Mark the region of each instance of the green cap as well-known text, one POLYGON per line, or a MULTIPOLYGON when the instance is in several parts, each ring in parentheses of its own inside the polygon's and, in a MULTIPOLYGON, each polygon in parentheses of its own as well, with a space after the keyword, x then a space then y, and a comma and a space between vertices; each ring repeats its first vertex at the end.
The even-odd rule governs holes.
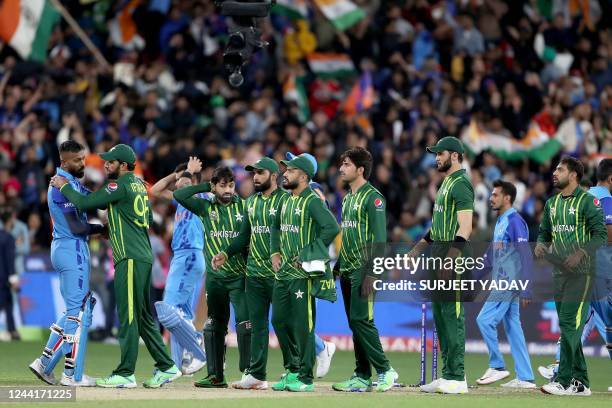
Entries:
POLYGON ((101 158, 106 161, 110 161, 117 160, 121 162, 125 162, 129 164, 134 164, 136 160, 136 156, 134 151, 130 146, 123 144, 118 144, 113 147, 107 152, 100 154, 101 158))
POLYGON ((255 169, 264 170, 268 170, 273 173, 278 173, 279 167, 276 161, 268 157, 263 157, 251 165, 247 165, 245 168, 246 171, 254 171, 255 169))
POLYGON ((287 161, 288 160, 281 160, 281 163, 287 167, 297 168, 305 172, 311 180, 315 174, 315 170, 312 162, 306 156, 301 155, 295 157, 291 160, 287 161))
POLYGON ((436 153, 441 152, 446 150, 448 151, 455 152, 463 154, 464 153, 464 149, 463 145, 460 140, 455 137, 448 136, 439 140, 435 146, 429 146, 425 149, 431 153, 436 153))

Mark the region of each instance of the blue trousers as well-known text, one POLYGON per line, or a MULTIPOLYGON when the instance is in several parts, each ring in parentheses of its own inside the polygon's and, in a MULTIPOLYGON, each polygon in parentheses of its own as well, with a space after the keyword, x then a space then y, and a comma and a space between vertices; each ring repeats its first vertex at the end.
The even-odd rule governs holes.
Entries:
MULTIPOLYGON (((57 320, 55 324, 64 330, 64 334, 74 334, 78 326, 77 322, 67 319, 68 316, 74 317, 78 316, 84 299, 89 290, 89 275, 90 271, 89 260, 90 257, 88 245, 85 241, 73 239, 61 239, 52 241, 51 250, 51 261, 54 268, 59 274, 60 286, 60 291, 66 307, 64 314, 57 320)), ((45 347, 51 349, 59 341, 59 336, 52 331, 45 347)), ((72 345, 68 343, 64 343, 62 347, 62 354, 67 354, 71 352, 72 345)), ((44 357, 43 364, 49 362, 44 357)), ((86 332, 81 335, 87 336, 86 332)))
POLYGON ((492 302, 486 301, 477 318, 477 322, 484 340, 489 350, 489 368, 505 368, 504 358, 499 349, 497 327, 502 321, 510 346, 512 355, 514 359, 517 378, 524 381, 534 381, 534 377, 530 361, 526 343, 520 320, 520 309, 519 298, 509 301, 492 302))

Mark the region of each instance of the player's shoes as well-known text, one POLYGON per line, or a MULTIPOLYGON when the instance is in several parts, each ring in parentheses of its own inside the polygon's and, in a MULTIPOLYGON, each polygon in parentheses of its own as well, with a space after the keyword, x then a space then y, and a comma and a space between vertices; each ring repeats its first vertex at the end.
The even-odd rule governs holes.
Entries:
POLYGON ((115 375, 111 374, 110 376, 104 378, 100 378, 96 380, 96 386, 106 388, 136 388, 137 384, 134 375, 130 375, 129 377, 124 377, 119 375, 115 375))
POLYGON ((29 366, 30 370, 41 380, 46 383, 50 385, 56 385, 57 381, 53 373, 45 374, 45 367, 42 363, 41 359, 37 357, 29 366))
POLYGON ((196 358, 192 358, 190 363, 186 366, 182 366, 181 370, 184 375, 192 375, 201 370, 202 368, 206 366, 206 361, 203 361, 196 358))
POLYGON ((296 373, 292 373, 287 370, 286 371, 282 376, 281 375, 280 381, 272 385, 272 390, 277 391, 283 391, 287 389, 288 384, 292 383, 296 381, 297 381, 298 374, 296 373))
POLYGON ((501 384, 500 386, 505 388, 522 389, 533 389, 537 388, 536 384, 534 382, 521 380, 517 378, 514 379, 506 383, 501 384))
POLYGON ((463 394, 468 393, 467 381, 463 380, 462 381, 454 380, 449 380, 443 379, 438 385, 436 389, 436 393, 449 394, 463 394))
POLYGON ((336 345, 331 342, 324 341, 324 348, 316 357, 317 366, 315 374, 316 378, 321 378, 325 376, 328 372, 330 368, 332 358, 336 350, 336 345))
POLYGON ((96 379, 83 374, 80 381, 76 381, 73 376, 69 376, 62 372, 62 376, 60 384, 64 386, 83 387, 96 387, 96 379))
POLYGON ((343 382, 333 384, 332 389, 336 391, 347 392, 368 392, 372 391, 372 381, 369 379, 364 379, 354 374, 351 378, 343 382))
POLYGON ((510 372, 504 369, 500 369, 502 370, 492 368, 488 368, 485 372, 480 378, 476 380, 476 384, 483 385, 491 384, 498 381, 510 376, 510 372))
POLYGON ((306 384, 296 378, 296 380, 286 385, 286 390, 292 392, 313 392, 314 390, 314 384, 306 384))
POLYGON ((609 387, 608 388, 608 392, 612 392, 612 386, 611 386, 609 387))
POLYGON ((419 387, 422 392, 431 393, 435 393, 438 387, 443 380, 443 378, 439 378, 427 384, 422 385, 419 387))
POLYGON ((541 391, 546 394, 557 395, 563 396, 566 395, 572 395, 572 392, 570 391, 570 387, 565 387, 561 384, 557 382, 551 382, 547 384, 546 384, 541 387, 541 391))
POLYGON ((538 369, 539 374, 543 377, 548 380, 552 380, 558 368, 558 363, 554 363, 547 366, 539 366, 538 369))
POLYGON ((259 380, 250 374, 244 374, 241 380, 231 383, 232 388, 238 389, 257 390, 268 390, 268 382, 266 381, 259 380))
POLYGON ((171 382, 181 377, 182 373, 175 364, 172 367, 165 371, 162 371, 158 369, 155 369, 153 377, 152 377, 144 382, 143 385, 146 388, 159 388, 166 384, 171 382))
POLYGON ((399 376, 397 372, 391 367, 388 371, 378 374, 378 383, 375 389, 376 392, 385 392, 392 388, 399 376))
POLYGON ((586 387, 583 383, 573 378, 568 389, 571 394, 571 395, 580 396, 590 396, 592 393, 590 389, 591 388, 586 387))
POLYGON ((208 376, 194 383, 194 387, 205 388, 226 388, 228 387, 227 383, 224 378, 219 380, 215 375, 208 375, 208 376))

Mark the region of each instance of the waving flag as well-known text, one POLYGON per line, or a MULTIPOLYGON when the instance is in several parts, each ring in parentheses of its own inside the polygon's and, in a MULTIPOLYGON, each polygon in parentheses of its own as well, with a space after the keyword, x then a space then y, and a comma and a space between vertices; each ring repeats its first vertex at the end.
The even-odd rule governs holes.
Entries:
POLYGON ((308 8, 306 0, 277 0, 275 5, 271 9, 272 12, 278 14, 294 19, 306 19, 308 16, 308 8))
POLYGON ((312 53, 307 58, 311 70, 318 76, 324 78, 338 78, 352 75, 356 73, 356 69, 352 61, 347 54, 325 53, 312 53))
POLYGON ((354 25, 365 17, 366 13, 349 0, 314 0, 314 2, 319 8, 323 14, 337 29, 342 31, 354 25))
POLYGON ((117 14, 113 20, 111 20, 109 28, 111 40, 115 46, 123 48, 127 50, 138 50, 144 48, 144 39, 138 34, 136 25, 133 19, 133 14, 143 1, 144 0, 126 0, 120 8, 117 14))
POLYGON ((347 115, 354 115, 362 113, 366 111, 372 107, 374 103, 374 90, 371 73, 367 71, 362 74, 362 75, 358 82, 353 87, 346 101, 344 110, 347 115))
POLYGON ((307 122, 310 116, 307 94, 302 82, 302 78, 296 78, 295 74, 292 73, 288 75, 283 84, 283 97, 286 102, 293 102, 297 104, 299 110, 298 113, 298 118, 302 124, 303 123, 307 122))
POLYGON ((52 6, 48 0, 5 0, 0 3, 0 38, 14 49, 22 58, 40 61, 46 60, 48 43, 51 32, 54 26, 59 19, 59 14, 56 9, 52 6))

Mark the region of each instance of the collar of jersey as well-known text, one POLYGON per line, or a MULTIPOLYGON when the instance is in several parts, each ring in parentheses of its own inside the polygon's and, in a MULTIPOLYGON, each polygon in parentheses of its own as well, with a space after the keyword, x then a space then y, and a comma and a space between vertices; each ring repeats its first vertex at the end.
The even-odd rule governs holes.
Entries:
POLYGON ((308 186, 302 191, 299 196, 296 196, 291 193, 290 194, 292 199, 294 199, 298 197, 305 197, 312 193, 314 194, 313 190, 308 186))
POLYGON ((366 181, 366 183, 361 186, 355 193, 352 193, 352 192, 349 186, 349 193, 351 194, 355 194, 355 195, 359 193, 362 190, 366 188, 369 184, 370 183, 366 181))
POLYGON ((573 192, 568 196, 563 196, 560 191, 561 198, 565 199, 571 197, 575 197, 581 192, 583 192, 582 188, 579 186, 577 186, 573 192))
POLYGON ((607 197, 612 197, 612 195, 606 187, 600 186, 594 186, 589 189, 589 193, 590 193, 595 196, 599 199, 607 197), (600 191, 601 191, 602 194, 595 194, 600 191))
POLYGON ((499 220, 502 220, 507 218, 512 214, 516 212, 516 209, 512 207, 511 207, 499 217, 499 220))
POLYGON ((267 197, 263 195, 263 192, 258 192, 257 194, 261 199, 266 200, 270 199, 271 198, 275 195, 280 191, 280 188, 277 187, 270 196, 267 197))
POLYGON ((465 173, 466 170, 462 168, 458 170, 457 170, 446 177, 455 177, 460 175, 464 173, 465 173))
POLYGON ((57 169, 56 167, 56 173, 61 176, 67 178, 70 182, 74 182, 74 181, 78 182, 78 179, 71 174, 64 170, 58 167, 57 169))

